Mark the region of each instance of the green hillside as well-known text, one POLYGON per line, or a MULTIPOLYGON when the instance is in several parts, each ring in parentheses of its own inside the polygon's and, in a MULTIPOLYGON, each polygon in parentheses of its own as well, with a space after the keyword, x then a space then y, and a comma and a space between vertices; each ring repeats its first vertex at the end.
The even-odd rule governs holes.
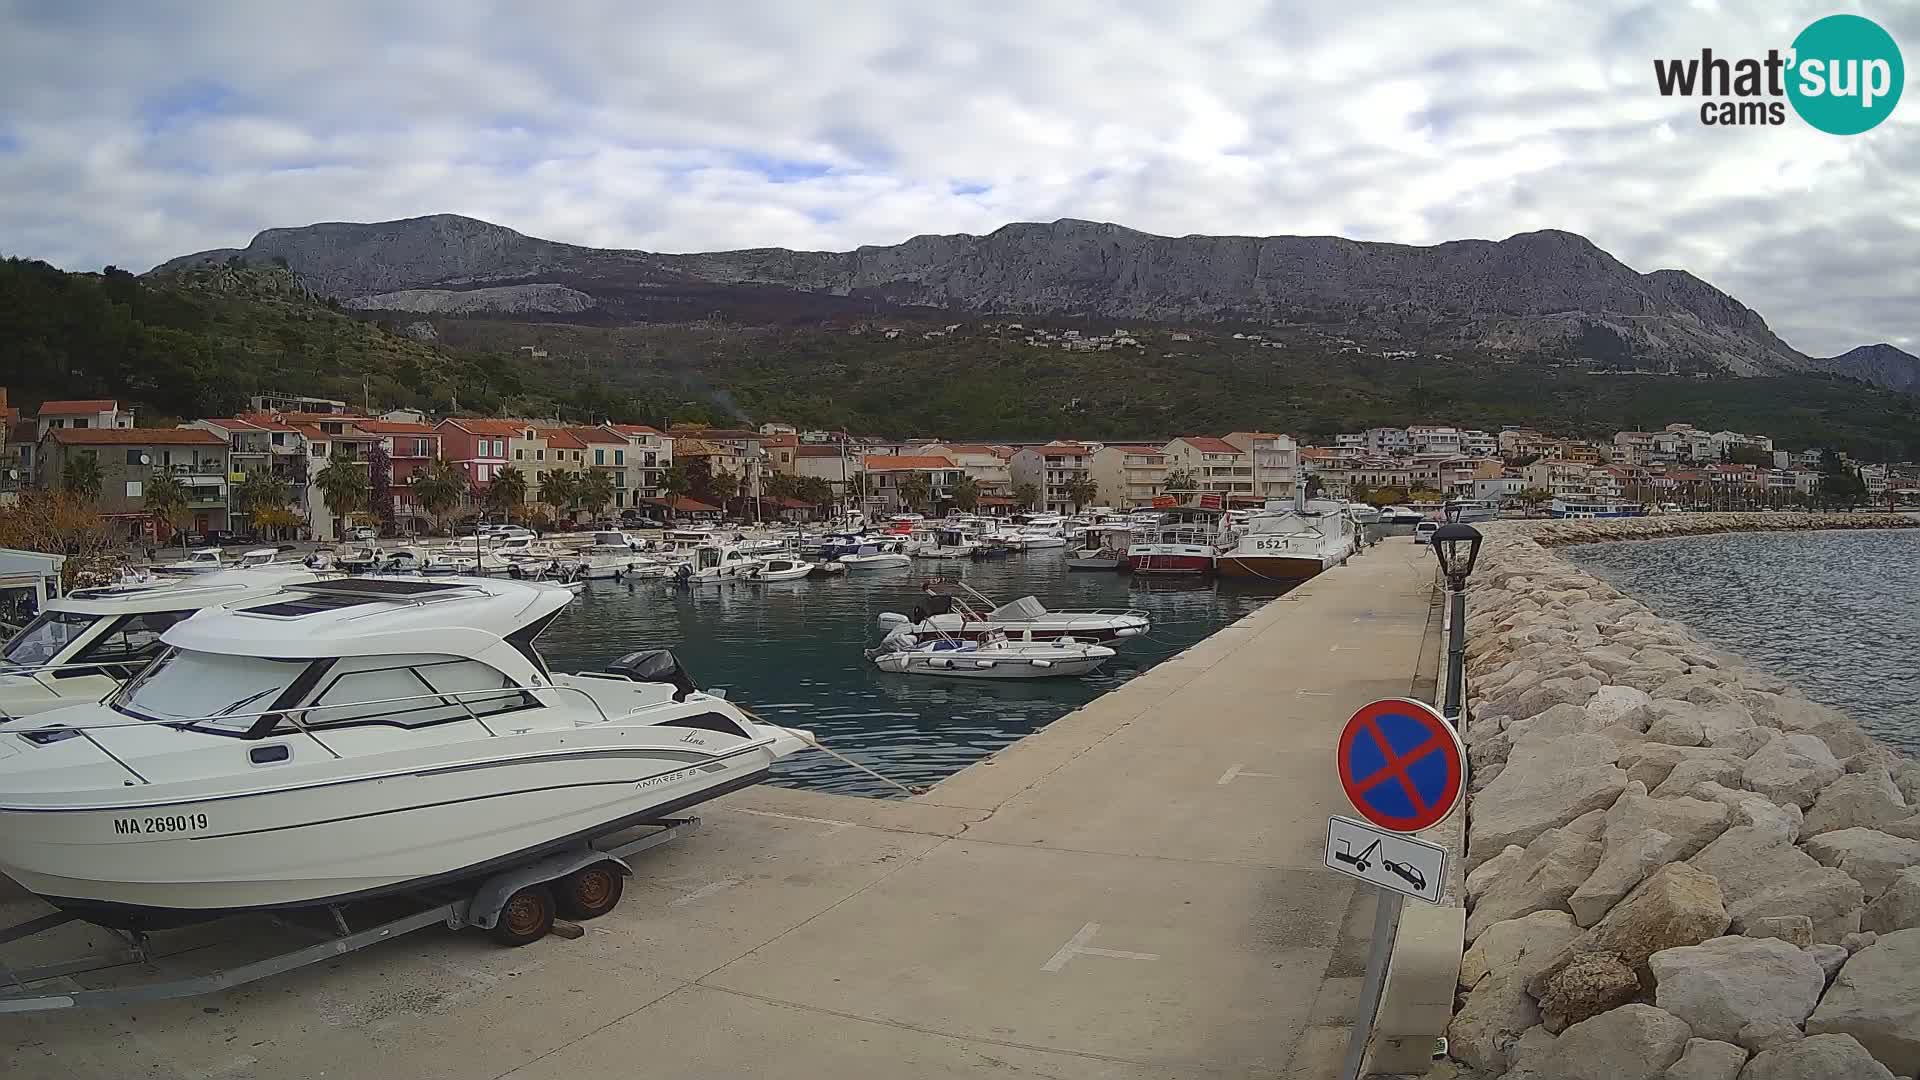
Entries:
POLYGON ((501 320, 350 315, 311 297, 285 269, 207 269, 143 279, 110 268, 101 275, 65 273, 39 262, 0 261, 0 381, 26 406, 47 398, 117 397, 140 406, 150 418, 231 414, 253 393, 278 389, 391 407, 631 421, 765 419, 902 437, 1160 439, 1183 433, 1265 428, 1322 439, 1345 429, 1439 421, 1489 429, 1524 423, 1557 433, 1598 435, 1677 422, 1771 434, 1784 447, 1831 446, 1883 461, 1920 457, 1920 397, 1885 392, 1839 377, 1736 378, 1590 373, 1596 363, 1631 367, 1631 357, 1477 355, 1400 338, 1389 328, 1364 341, 1353 331, 1297 326, 1263 330, 1283 348, 1232 339, 1230 331, 1194 332, 1183 342, 1169 329, 1135 328, 1143 347, 1079 353, 1026 345, 1021 334, 970 324, 951 336, 927 338, 912 324, 891 340, 872 327, 779 328, 708 323, 617 327, 501 320))

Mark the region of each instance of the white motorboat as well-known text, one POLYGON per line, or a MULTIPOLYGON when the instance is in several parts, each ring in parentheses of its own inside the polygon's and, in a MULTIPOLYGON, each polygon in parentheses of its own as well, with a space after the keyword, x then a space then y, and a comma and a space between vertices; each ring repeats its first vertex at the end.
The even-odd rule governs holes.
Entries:
POLYGON ((652 565, 653 561, 638 554, 628 538, 620 532, 595 532, 591 544, 561 558, 562 565, 576 565, 587 579, 612 579, 624 576, 636 567, 643 564, 652 565))
POLYGON ((958 527, 942 527, 934 530, 928 538, 915 553, 915 557, 941 560, 970 559, 977 557, 984 545, 975 532, 969 529, 958 527))
POLYGON ((745 580, 765 562, 760 558, 746 553, 731 544, 711 540, 692 550, 690 560, 678 563, 671 571, 673 584, 683 586, 723 584, 745 580))
POLYGON ((157 574, 175 577, 208 573, 228 568, 232 565, 224 559, 221 549, 216 546, 190 550, 184 559, 154 566, 150 569, 157 574))
POLYGON ((350 573, 372 573, 384 566, 389 558, 389 553, 376 543, 348 548, 347 551, 335 553, 332 558, 333 566, 350 573))
POLYGON ((774 762, 809 745, 808 734, 756 722, 721 697, 703 694, 665 650, 629 654, 599 674, 551 675, 532 643, 572 597, 560 586, 480 579, 350 578, 291 587, 273 602, 187 619, 165 632, 166 651, 108 701, 45 712, 0 728, 0 872, 59 908, 105 925, 140 927, 246 909, 294 907, 403 893, 489 874, 679 810, 760 780, 774 762))
POLYGON ((1099 643, 1146 635, 1151 629, 1151 613, 1141 609, 1076 609, 1049 611, 1036 597, 1026 596, 1001 606, 956 578, 926 583, 921 602, 910 616, 885 611, 876 618, 879 624, 890 629, 902 627, 924 639, 945 635, 975 641, 997 632, 1019 641, 1047 641, 1061 636, 1099 643), (936 586, 949 589, 940 593, 936 586))
POLYGON ((1264 511, 1250 516, 1242 526, 1227 531, 1220 539, 1216 565, 1219 576, 1277 581, 1303 581, 1344 562, 1357 549, 1359 533, 1344 503, 1301 500, 1294 508, 1264 511))
POLYGON ((746 576, 751 580, 765 582, 794 580, 808 577, 815 569, 815 565, 792 556, 770 556, 762 559, 760 566, 748 572, 746 576))
POLYGON ((1426 515, 1416 510, 1400 505, 1388 505, 1380 509, 1379 523, 1386 525, 1412 527, 1428 519, 1426 515))
POLYGON ((977 642, 939 634, 927 642, 901 627, 888 634, 879 647, 866 653, 879 669, 886 672, 976 679, 1021 679, 1043 677, 1074 677, 1089 674, 1118 654, 1110 647, 1060 637, 1049 641, 1013 641, 995 634, 977 642))
POLYGON ((318 574, 297 564, 275 564, 194 576, 71 591, 66 597, 49 601, 45 610, 0 647, 0 721, 83 702, 94 702, 111 693, 162 651, 161 636, 167 628, 203 609, 244 603, 278 595, 286 584, 320 580, 318 574))
POLYGON ((439 550, 436 555, 453 574, 492 576, 510 574, 516 565, 515 561, 504 557, 492 549, 484 548, 477 550, 470 544, 456 544, 439 550))
POLYGON ((1347 508, 1349 514, 1357 525, 1363 526, 1381 523, 1382 518, 1381 509, 1366 503, 1348 503, 1347 508))
POLYGON ((856 552, 839 556, 838 561, 849 571, 871 570, 903 567, 911 565, 911 558, 897 549, 897 544, 862 544, 856 552))

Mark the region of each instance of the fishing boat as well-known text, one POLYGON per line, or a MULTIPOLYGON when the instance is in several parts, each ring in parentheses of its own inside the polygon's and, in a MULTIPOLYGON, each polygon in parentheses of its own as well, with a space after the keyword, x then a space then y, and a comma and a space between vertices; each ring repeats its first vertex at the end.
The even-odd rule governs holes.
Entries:
POLYGON ((1344 503, 1300 500, 1286 509, 1266 509, 1249 517, 1244 524, 1222 535, 1215 566, 1220 577, 1284 581, 1303 581, 1345 561, 1356 550, 1358 533, 1344 503))
POLYGON ((970 559, 975 558, 985 545, 972 530, 956 526, 936 528, 927 542, 915 553, 916 557, 943 560, 970 559))
POLYGON ((14 721, 0 731, 0 871, 56 907, 111 927, 163 925, 240 910, 298 907, 399 894, 486 875, 697 804, 761 780, 774 762, 809 745, 806 733, 757 722, 721 697, 704 694, 665 650, 632 653, 597 674, 551 674, 532 643, 573 597, 562 587, 496 580, 350 578, 289 587, 275 602, 183 620, 165 633, 163 654, 110 699, 14 721))
POLYGON ((1091 524, 1080 529, 1078 543, 1068 554, 1067 566, 1070 571, 1123 571, 1129 568, 1128 548, 1131 544, 1134 531, 1130 524, 1091 524))
POLYGON ((1195 503, 1169 507, 1162 511, 1160 522, 1144 534, 1138 534, 1127 550, 1130 570, 1137 575, 1208 575, 1216 570, 1217 542, 1224 511, 1214 506, 1195 503))
POLYGON ((1100 643, 1145 635, 1151 628, 1151 613, 1140 609, 1084 609, 1050 610, 1036 598, 1029 595, 1002 605, 955 578, 944 578, 925 581, 920 602, 909 616, 885 611, 877 617, 878 624, 889 629, 902 628, 925 639, 944 634, 967 640, 977 640, 997 631, 1014 640, 1044 641, 1063 636, 1100 643))
POLYGON ((1076 677, 1091 673, 1117 654, 1113 648, 1069 638, 1058 638, 1046 641, 1014 641, 996 633, 976 641, 940 634, 927 642, 902 627, 890 632, 878 648, 867 650, 866 655, 882 672, 976 679, 1022 679, 1042 677, 1076 677))
POLYGON ((761 561, 761 565, 748 572, 746 576, 751 580, 765 582, 795 580, 808 577, 816 569, 813 564, 791 556, 776 555, 764 557, 761 561))
POLYGON ((202 610, 245 603, 278 594, 286 584, 320 580, 320 575, 297 564, 273 564, 181 578, 165 578, 71 590, 66 597, 49 600, 44 610, 0 647, 0 722, 80 702, 97 702, 162 652, 161 636, 166 629, 202 610))

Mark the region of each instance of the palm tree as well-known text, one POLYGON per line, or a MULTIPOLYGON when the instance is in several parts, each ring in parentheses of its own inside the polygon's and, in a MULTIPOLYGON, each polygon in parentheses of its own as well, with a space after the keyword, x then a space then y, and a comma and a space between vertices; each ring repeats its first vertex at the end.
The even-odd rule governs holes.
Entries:
POLYGON ((145 485, 143 491, 143 508, 181 537, 183 556, 186 551, 186 531, 180 527, 190 518, 189 494, 186 488, 169 474, 162 472, 155 472, 145 485))
POLYGON ((262 468, 248 472, 244 480, 234 487, 231 494, 234 507, 247 514, 254 529, 269 528, 262 521, 263 517, 271 521, 281 520, 273 511, 285 509, 292 502, 291 486, 262 468))
POLYGON ((458 465, 445 458, 438 458, 431 463, 426 471, 414 477, 412 484, 416 499, 434 521, 437 528, 442 518, 458 506, 467 489, 466 477, 458 465))
POLYGON ((313 477, 313 483, 320 488, 326 506, 334 518, 334 530, 337 537, 349 515, 367 508, 370 497, 370 484, 367 472, 361 463, 344 454, 337 454, 330 460, 329 464, 313 477))
POLYGON ((902 506, 909 510, 919 510, 926 506, 931 494, 931 481, 927 474, 922 472, 909 472, 898 480, 896 487, 897 496, 902 506))
POLYGON ((1086 475, 1077 475, 1064 486, 1064 493, 1073 505, 1076 513, 1085 505, 1093 502, 1098 496, 1098 483, 1086 475))
POLYGON ((578 496, 579 478, 576 473, 563 469, 555 469, 542 474, 538 488, 538 500, 552 507, 557 515, 565 516, 569 514, 578 496))
POLYGON ((1017 504, 1022 507, 1031 509, 1037 506, 1040 498, 1040 489, 1032 483, 1021 483, 1014 488, 1013 494, 1017 504))
POLYGON ((672 521, 674 514, 674 507, 680 499, 686 497, 691 488, 691 480, 683 464, 676 462, 663 472, 659 485, 665 497, 667 520, 672 521))
POLYGON ((951 491, 955 507, 963 512, 972 513, 977 509, 980 493, 977 482, 971 475, 963 474, 956 479, 951 491))
POLYGON ((1181 492, 1194 490, 1198 489, 1198 480, 1194 471, 1186 468, 1171 468, 1168 472, 1161 485, 1162 492, 1181 492))
POLYGON ((102 471, 96 456, 90 452, 81 452, 69 457, 63 466, 61 485, 66 491, 89 501, 96 501, 100 498, 103 481, 102 471))
POLYGON ((732 474, 724 471, 720 471, 712 474, 709 484, 709 491, 724 509, 728 502, 740 492, 740 480, 732 474))
POLYGON ((525 474, 515 466, 505 466, 496 473, 488 490, 488 502, 504 514, 510 515, 524 504, 528 488, 528 484, 525 474))
POLYGON ((611 474, 604 470, 594 469, 586 472, 579 480, 576 491, 576 496, 580 504, 597 516, 602 509, 613 500, 615 487, 611 474))

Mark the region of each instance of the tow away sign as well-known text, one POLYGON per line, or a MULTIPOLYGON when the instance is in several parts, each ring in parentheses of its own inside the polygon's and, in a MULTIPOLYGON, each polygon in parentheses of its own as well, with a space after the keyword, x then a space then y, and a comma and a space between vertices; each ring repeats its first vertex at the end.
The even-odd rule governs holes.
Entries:
POLYGON ((1330 819, 1325 861, 1326 867, 1385 889, 1433 904, 1439 904, 1444 886, 1447 854, 1443 847, 1414 837, 1381 829, 1361 821, 1334 815, 1330 819))

